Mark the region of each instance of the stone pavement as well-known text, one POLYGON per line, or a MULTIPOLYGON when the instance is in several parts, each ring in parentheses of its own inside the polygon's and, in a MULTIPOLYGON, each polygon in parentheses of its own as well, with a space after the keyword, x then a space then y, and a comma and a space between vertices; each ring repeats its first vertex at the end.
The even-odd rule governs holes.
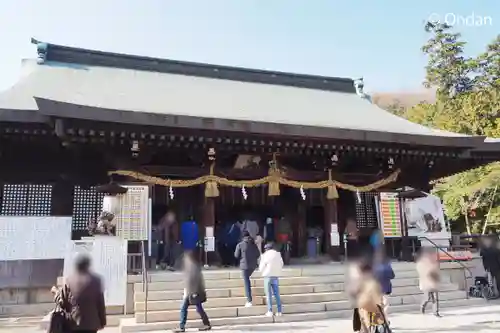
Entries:
MULTIPOLYGON (((436 318, 431 315, 423 315, 414 313, 406 314, 395 314, 390 317, 394 333, 425 333, 429 332, 438 333, 467 333, 471 332, 480 333, 496 333, 500 332, 500 306, 498 301, 484 306, 479 307, 459 308, 442 312, 443 318, 436 318)), ((282 324, 254 325, 246 327, 240 326, 217 328, 213 331, 220 333, 244 333, 248 332, 257 333, 279 332, 284 333, 292 332, 311 333, 348 333, 352 332, 351 324, 349 320, 343 319, 334 319, 325 321, 309 322, 303 322, 282 324)), ((41 333, 41 330, 34 328, 0 328, 0 333, 41 333)), ((102 333, 118 333, 118 328, 111 328, 103 330, 102 333)), ((159 332, 148 332, 151 333, 161 333, 159 332)))

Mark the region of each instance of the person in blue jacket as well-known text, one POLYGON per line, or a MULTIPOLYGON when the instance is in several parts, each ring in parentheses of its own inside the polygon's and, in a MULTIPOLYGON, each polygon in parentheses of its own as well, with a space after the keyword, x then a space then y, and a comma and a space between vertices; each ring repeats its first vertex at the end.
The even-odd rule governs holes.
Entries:
POLYGON ((389 297, 392 292, 392 280, 396 277, 390 261, 385 252, 382 248, 379 248, 375 254, 374 264, 373 268, 374 274, 380 285, 382 290, 383 295, 383 299, 384 313, 387 319, 388 310, 389 306, 389 297))

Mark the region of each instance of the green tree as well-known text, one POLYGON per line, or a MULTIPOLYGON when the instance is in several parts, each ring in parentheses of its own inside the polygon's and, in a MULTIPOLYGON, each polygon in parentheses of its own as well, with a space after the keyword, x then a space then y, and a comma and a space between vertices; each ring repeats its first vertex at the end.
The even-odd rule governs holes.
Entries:
MULTIPOLYGON (((500 137, 500 35, 486 47, 486 51, 476 57, 465 57, 464 52, 465 43, 459 33, 453 32, 452 27, 445 24, 427 23, 426 30, 431 35, 427 43, 421 49, 428 58, 424 86, 436 89, 437 101, 431 104, 425 103, 414 106, 402 114, 411 121, 434 128, 472 135, 482 135, 490 137, 500 137)), ((500 201, 500 163, 494 163, 489 165, 448 177, 436 182, 433 191, 442 198, 448 217, 452 220, 464 222, 468 233, 482 231, 486 217, 490 221, 500 218, 500 210, 497 206, 500 201)))
POLYGON ((426 67, 426 75, 424 85, 428 88, 436 88, 438 98, 448 98, 463 92, 472 90, 474 83, 474 78, 473 74, 477 67, 476 60, 464 56, 464 47, 467 43, 461 39, 462 37, 460 33, 452 32, 452 27, 447 24, 443 23, 428 22, 425 27, 426 31, 432 35, 422 49, 423 53, 428 56, 428 63, 426 67))

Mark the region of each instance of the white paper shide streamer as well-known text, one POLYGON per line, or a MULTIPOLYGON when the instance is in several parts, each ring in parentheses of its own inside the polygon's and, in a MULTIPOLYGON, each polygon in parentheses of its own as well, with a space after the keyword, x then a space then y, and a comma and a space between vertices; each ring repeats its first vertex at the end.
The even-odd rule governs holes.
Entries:
POLYGON ((362 203, 361 196, 359 191, 356 191, 356 195, 358 203, 360 204, 362 203))
POLYGON ((245 186, 244 184, 241 189, 243 199, 246 200, 247 200, 248 196, 245 186))
POLYGON ((306 194, 302 185, 300 188, 300 194, 302 198, 302 200, 306 200, 306 194))
POLYGON ((172 186, 170 186, 169 189, 169 196, 172 201, 174 198, 174 192, 172 186))

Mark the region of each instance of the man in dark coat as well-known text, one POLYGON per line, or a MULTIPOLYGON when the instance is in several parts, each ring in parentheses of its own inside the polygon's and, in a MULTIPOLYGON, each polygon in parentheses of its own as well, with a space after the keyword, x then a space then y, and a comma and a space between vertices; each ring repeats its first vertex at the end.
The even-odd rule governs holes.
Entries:
POLYGON ((484 268, 490 275, 496 287, 498 294, 500 291, 500 250, 498 247, 498 238, 494 236, 488 236, 483 239, 483 245, 481 250, 480 255, 482 259, 484 268))
POLYGON ((63 308, 69 312, 73 328, 72 332, 79 333, 94 333, 102 329, 106 326, 106 311, 101 279, 90 271, 91 261, 89 257, 85 256, 81 256, 77 258, 75 265, 75 272, 67 278, 66 282, 62 289, 56 294, 56 302, 63 308))
POLYGON ((242 276, 244 281, 245 291, 247 299, 246 307, 252 306, 252 295, 250 278, 253 273, 258 266, 258 261, 260 256, 260 252, 254 240, 250 236, 249 231, 243 231, 243 238, 241 242, 237 244, 234 254, 235 258, 240 261, 239 262, 240 269, 242 270, 242 276))

